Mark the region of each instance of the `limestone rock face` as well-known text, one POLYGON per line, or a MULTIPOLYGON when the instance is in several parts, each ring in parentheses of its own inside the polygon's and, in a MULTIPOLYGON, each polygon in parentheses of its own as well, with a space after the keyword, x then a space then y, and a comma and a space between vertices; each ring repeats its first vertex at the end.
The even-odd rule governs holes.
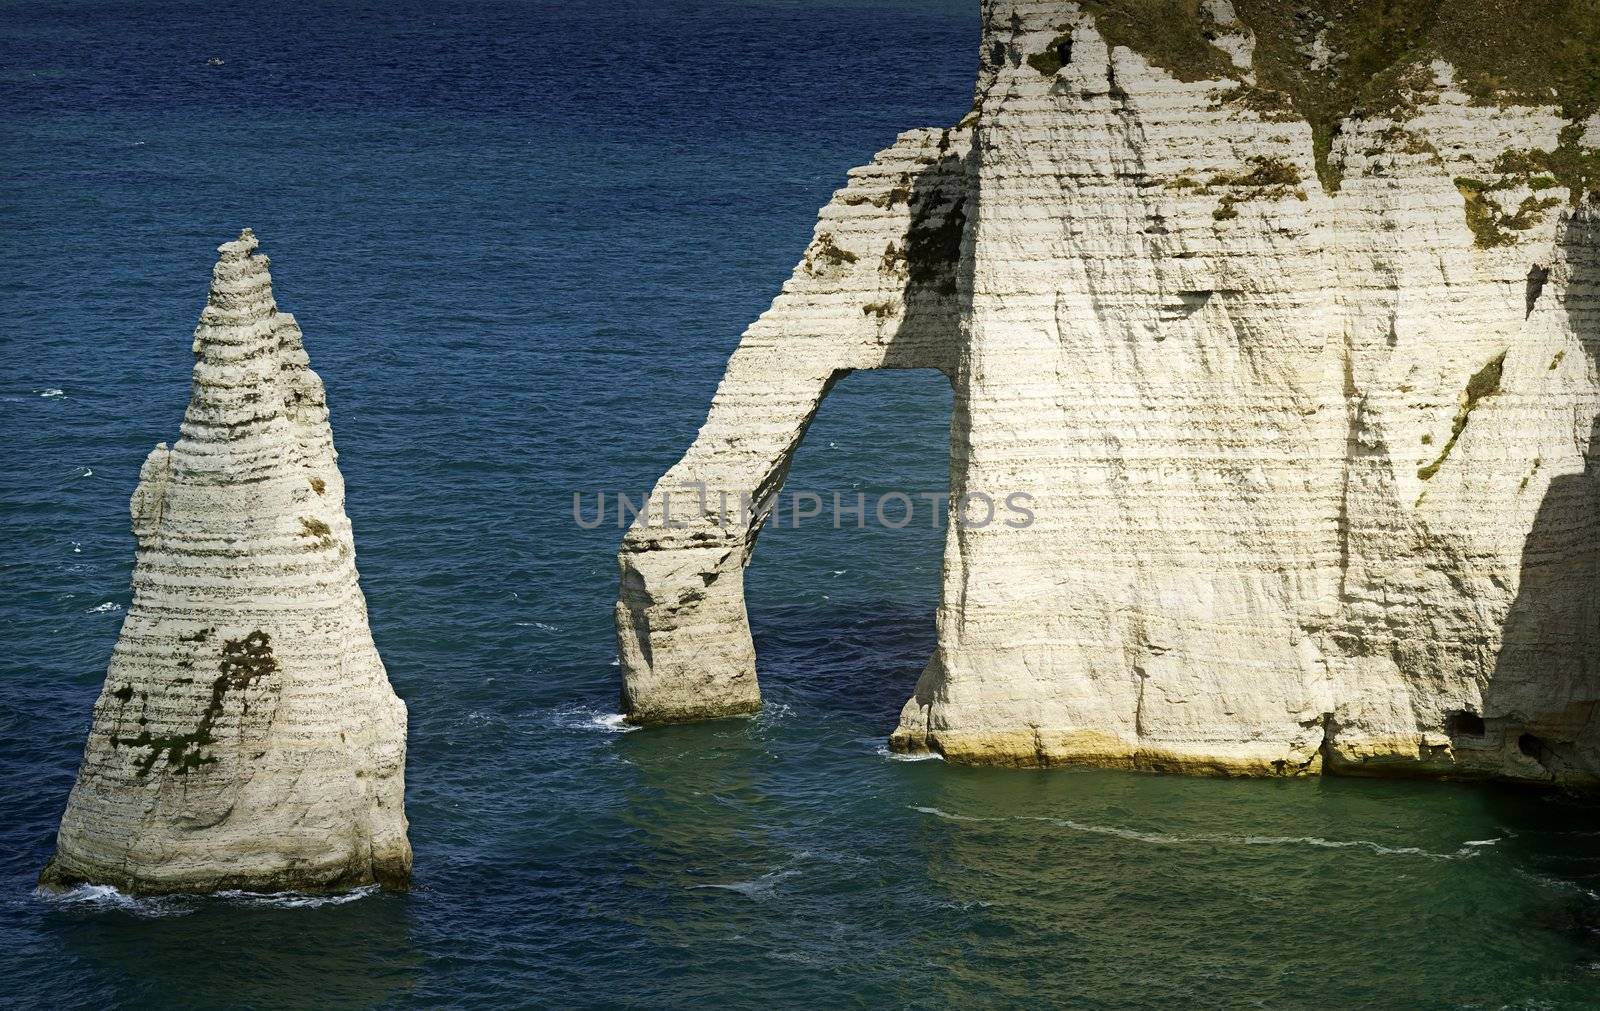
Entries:
POLYGON ((987 0, 975 110, 952 130, 908 133, 836 193, 794 278, 736 350, 698 440, 655 489, 651 514, 625 535, 618 619, 626 712, 638 723, 750 712, 759 702, 740 577, 798 440, 831 382, 856 367, 937 367, 955 384, 950 495, 1033 496, 1032 525, 948 526, 936 650, 891 742, 962 761, 1022 765, 1076 763, 1231 774, 1392 773, 1594 783, 1600 775, 1595 425, 1600 406, 1600 163, 1592 81, 1581 76, 1600 56, 1600 22, 1553 23, 1544 5, 1494 17, 1479 0, 1392 15, 1387 5, 1208 0, 1201 4, 987 0), (744 495, 753 507, 732 523, 717 508, 744 495))
POLYGON ((407 710, 391 689, 369 631, 322 384, 310 366, 295 319, 275 307, 266 258, 248 229, 222 247, 194 341, 195 363, 191 396, 176 445, 159 444, 144 463, 130 509, 138 548, 130 606, 95 710, 85 755, 60 828, 55 856, 41 879, 45 885, 108 884, 137 893, 340 889, 372 883, 404 888, 412 866, 403 806, 407 710))

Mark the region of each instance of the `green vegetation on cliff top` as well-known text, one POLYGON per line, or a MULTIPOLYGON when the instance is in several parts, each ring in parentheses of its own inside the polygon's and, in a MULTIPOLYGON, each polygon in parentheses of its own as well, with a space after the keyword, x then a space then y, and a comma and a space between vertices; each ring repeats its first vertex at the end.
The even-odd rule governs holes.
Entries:
MULTIPOLYGON (((1456 67, 1458 85, 1481 104, 1556 104, 1569 119, 1581 119, 1600 109, 1600 0, 1235 0, 1236 12, 1257 38, 1254 65, 1260 90, 1282 93, 1295 112, 1311 124, 1319 174, 1327 188, 1336 189, 1340 181, 1327 156, 1343 119, 1389 112, 1403 106, 1408 91, 1428 82, 1427 64, 1441 58, 1456 67)), ((1195 0, 1084 0, 1082 6, 1109 42, 1132 49, 1183 81, 1241 76, 1226 55, 1207 41, 1221 32, 1195 0)), ((1560 180, 1578 194, 1600 182, 1591 162, 1560 180)))
POLYGON ((1206 40, 1215 33, 1211 20, 1200 11, 1198 0, 1081 0, 1081 8, 1094 17, 1098 30, 1113 45, 1121 45, 1138 52, 1184 82, 1237 76, 1239 72, 1229 57, 1206 40))

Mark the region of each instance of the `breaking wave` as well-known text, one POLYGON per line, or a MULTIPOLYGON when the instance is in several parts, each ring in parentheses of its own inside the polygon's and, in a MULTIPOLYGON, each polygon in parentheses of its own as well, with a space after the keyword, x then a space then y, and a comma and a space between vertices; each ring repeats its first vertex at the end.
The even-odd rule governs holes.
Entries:
POLYGON ((590 706, 566 706, 554 711, 555 724, 563 729, 597 731, 612 733, 626 733, 641 729, 637 726, 627 723, 625 717, 621 714, 602 712, 590 706))
POLYGON ((815 856, 810 850, 795 852, 786 863, 754 879, 723 883, 706 883, 687 886, 688 890, 710 890, 729 891, 759 901, 771 895, 782 881, 800 875, 801 871, 796 865, 814 860, 815 856))
POLYGON ((1577 894, 1593 901, 1600 902, 1600 892, 1573 881, 1526 870, 1518 868, 1515 873, 1526 879, 1557 891, 1577 894))
POLYGON ((135 897, 122 892, 113 886, 103 885, 79 885, 65 891, 57 892, 41 888, 33 892, 36 897, 50 904, 64 909, 94 912, 125 912, 138 917, 151 919, 187 915, 195 911, 198 904, 196 899, 189 897, 135 897))
MULTIPOLYGON (((933 751, 906 753, 893 751, 886 744, 878 743, 874 752, 881 757, 891 761, 904 762, 943 761, 943 755, 933 751)), ((924 813, 931 813, 931 808, 924 813)), ((923 811, 922 807, 915 810, 923 811)))
POLYGON ((234 906, 287 909, 304 909, 343 905, 371 896, 380 891, 380 886, 373 884, 342 893, 314 894, 293 892, 259 893, 236 890, 223 891, 209 896, 182 895, 142 897, 129 895, 112 886, 84 884, 61 892, 39 889, 34 893, 37 898, 60 908, 93 912, 124 912, 141 918, 152 919, 191 915, 206 904, 219 902, 234 906))
POLYGON ((768 702, 763 704, 761 709, 750 717, 758 726, 769 726, 785 722, 795 715, 793 707, 786 703, 776 702, 768 702))
POLYGON ((273 908, 294 909, 345 905, 376 894, 382 889, 376 884, 371 884, 346 892, 330 894, 311 894, 291 892, 277 893, 259 893, 243 891, 226 891, 217 893, 215 898, 236 905, 273 908))

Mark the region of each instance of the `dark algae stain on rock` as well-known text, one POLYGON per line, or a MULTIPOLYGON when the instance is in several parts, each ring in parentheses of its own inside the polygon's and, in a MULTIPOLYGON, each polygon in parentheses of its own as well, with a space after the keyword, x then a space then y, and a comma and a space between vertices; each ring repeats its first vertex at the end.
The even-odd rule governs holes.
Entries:
POLYGON ((258 630, 241 640, 226 640, 222 650, 219 683, 225 681, 230 688, 244 688, 278 669, 278 664, 272 653, 269 635, 258 630))
MULTIPOLYGON (((263 678, 279 670, 279 664, 272 652, 269 635, 258 630, 241 639, 224 641, 218 664, 219 675, 212 682, 210 699, 194 730, 188 733, 160 735, 145 730, 135 737, 114 738, 115 744, 150 750, 138 763, 138 775, 146 776, 164 754, 169 767, 178 774, 218 762, 216 756, 201 752, 205 746, 215 743, 213 732, 217 721, 223 714, 228 693, 250 688, 263 678)), ((125 690, 131 696, 131 686, 125 690)), ((118 698, 126 699, 119 691, 118 698)))
POLYGON ((1480 180, 1458 176, 1454 182, 1463 199, 1466 222, 1469 229, 1474 234, 1475 244, 1480 248, 1492 248, 1507 244, 1512 240, 1500 230, 1494 206, 1484 197, 1489 185, 1480 180))
MULTIPOLYGON (((1534 149, 1508 152, 1496 160, 1493 169, 1500 177, 1492 188, 1509 189, 1525 185, 1535 194, 1524 201, 1524 205, 1536 203, 1543 207, 1554 206, 1559 200, 1536 195, 1559 185, 1569 189, 1572 203, 1577 204, 1585 194, 1594 194, 1600 190, 1600 150, 1582 145, 1583 124, 1574 122, 1565 126, 1559 133, 1556 146, 1549 150, 1534 149)), ((1518 215, 1525 211, 1519 207, 1518 215)))
POLYGON ((815 257, 837 268, 858 262, 859 256, 855 253, 842 248, 837 245, 832 235, 824 233, 816 240, 815 257))
POLYGON ((1307 199, 1307 194, 1300 186, 1302 179, 1300 172, 1293 164, 1278 158, 1256 156, 1251 159, 1252 168, 1248 172, 1219 174, 1210 180, 1210 186, 1228 188, 1213 215, 1214 220, 1223 221, 1238 217, 1236 204, 1251 199, 1279 199, 1292 195, 1301 200, 1307 199))

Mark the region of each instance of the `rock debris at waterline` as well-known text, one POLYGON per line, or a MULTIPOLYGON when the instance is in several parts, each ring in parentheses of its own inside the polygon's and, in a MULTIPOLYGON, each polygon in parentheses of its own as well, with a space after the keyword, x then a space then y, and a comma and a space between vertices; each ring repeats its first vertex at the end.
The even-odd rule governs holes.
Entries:
POLYGON ((101 883, 136 893, 344 889, 374 883, 405 888, 412 864, 403 805, 407 712, 392 690, 369 631, 322 383, 311 369, 294 317, 276 310, 266 258, 249 229, 220 248, 207 303, 195 333, 192 393, 175 446, 158 445, 144 462, 130 508, 137 549, 132 598, 94 714, 85 754, 60 827, 55 856, 40 879, 47 886, 101 883))
POLYGON ((950 494, 1028 492, 1037 518, 1026 529, 947 527, 936 649, 891 739, 894 748, 976 763, 1040 766, 1067 763, 1225 774, 1391 773, 1595 784, 1600 767, 1600 637, 1596 635, 1595 355, 1600 326, 1600 121, 1581 69, 1600 43, 1595 23, 1533 4, 1454 3, 1416 13, 1406 44, 1371 50, 1381 5, 1353 3, 1339 16, 1296 18, 1285 3, 1209 0, 1155 22, 1116 2, 989 0, 974 110, 951 129, 908 131, 833 195, 791 280, 735 350, 698 438, 656 486, 651 514, 693 517, 696 488, 761 504, 751 522, 731 527, 702 514, 678 529, 635 523, 622 541, 617 622, 625 714, 641 725, 752 712, 761 704, 742 583, 759 528, 820 401, 843 374, 863 368, 938 368, 955 386, 950 494))

